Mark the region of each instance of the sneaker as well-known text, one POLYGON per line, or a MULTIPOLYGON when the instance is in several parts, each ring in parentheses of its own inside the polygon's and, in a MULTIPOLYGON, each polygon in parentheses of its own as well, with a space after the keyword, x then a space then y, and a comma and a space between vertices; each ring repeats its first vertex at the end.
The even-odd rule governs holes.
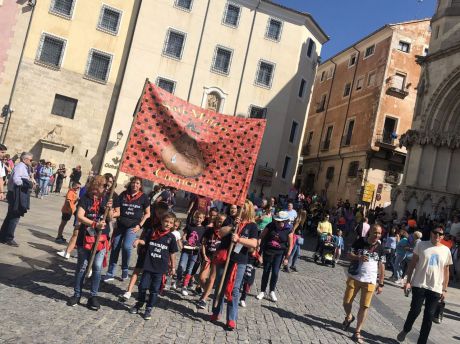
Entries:
POLYGON ((176 288, 177 290, 177 286, 176 282, 175 282, 171 284, 171 289, 175 290, 176 288))
POLYGON ((402 343, 403 342, 404 342, 406 337, 408 333, 406 333, 403 329, 397 336, 397 340, 402 343))
POLYGON ((127 292, 129 291, 125 292, 122 296, 122 298, 124 301, 128 301, 129 300, 131 296, 131 292, 127 292))
POLYGON ((70 253, 68 253, 64 250, 62 251, 58 251, 56 254, 61 257, 65 259, 69 259, 70 257, 70 253))
POLYGON ((78 304, 80 303, 80 297, 74 296, 72 296, 72 298, 71 296, 67 302, 67 305, 73 307, 74 307, 78 304))
POLYGON ((138 302, 136 302, 136 303, 129 311, 130 314, 137 314, 140 312, 140 308, 141 310, 143 306, 144 305, 138 302))
POLYGON ((290 269, 295 272, 298 272, 297 268, 295 266, 291 266, 290 269))
POLYGON ((184 296, 188 296, 189 294, 186 287, 183 287, 181 291, 181 294, 184 296))
POLYGON ((290 271, 288 267, 289 266, 284 266, 283 269, 284 272, 289 273, 290 273, 290 271))
POLYGON ((123 271, 122 273, 121 280, 123 281, 127 280, 129 276, 128 275, 128 271, 123 271))
POLYGON ((203 291, 202 290, 201 286, 198 285, 195 289, 195 293, 199 295, 202 294, 203 291))
POLYGON ((198 300, 196 304, 198 308, 202 309, 206 309, 207 307, 207 302, 205 300, 201 299, 199 300, 198 300))
POLYGON ((227 330, 232 331, 236 328, 236 322, 232 320, 228 320, 227 323, 227 330))
POLYGON ((106 274, 104 277, 103 281, 106 282, 114 281, 114 276, 112 275, 106 274))
POLYGON ((255 297, 259 300, 262 300, 265 296, 265 292, 261 292, 255 297))
POLYGON ((270 294, 270 298, 273 302, 277 302, 277 300, 278 300, 274 291, 271 291, 270 294))
POLYGON ((239 305, 244 308, 246 308, 246 302, 244 300, 240 300, 239 305))
POLYGON ((5 241, 7 242, 3 243, 9 246, 15 247, 19 247, 19 244, 17 242, 13 240, 8 240, 10 241, 5 241))
POLYGON ((61 244, 66 244, 67 242, 67 240, 63 237, 57 237, 55 240, 56 243, 61 244))
POLYGON ((144 320, 149 320, 153 317, 152 316, 151 317, 152 307, 146 307, 146 309, 144 313, 144 317, 143 315, 144 320))
POLYGON ((87 307, 92 310, 97 311, 100 309, 100 305, 98 300, 96 296, 93 296, 88 299, 87 307))

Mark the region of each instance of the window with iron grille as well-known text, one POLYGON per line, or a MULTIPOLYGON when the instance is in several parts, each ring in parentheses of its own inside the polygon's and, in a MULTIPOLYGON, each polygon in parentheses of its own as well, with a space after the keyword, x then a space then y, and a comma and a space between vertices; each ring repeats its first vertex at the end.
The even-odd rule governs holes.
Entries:
POLYGON ((66 43, 66 40, 47 34, 42 34, 39 48, 36 60, 47 65, 55 67, 60 67, 62 60, 66 43))
POLYGON ((183 9, 187 10, 191 10, 192 6, 192 0, 176 0, 175 5, 175 6, 180 8, 183 9))
POLYGON ((173 81, 165 78, 159 77, 158 76, 157 83, 156 81, 157 86, 168 92, 172 94, 174 94, 174 93, 176 82, 173 81))
POLYGON ((366 48, 364 58, 366 58, 374 54, 375 49, 375 45, 371 45, 373 46, 370 46, 366 48))
POLYGON ((213 63, 212 68, 213 71, 224 74, 228 74, 229 73, 232 55, 232 50, 218 46, 215 51, 213 63))
POLYGON ((181 59, 186 36, 185 33, 180 32, 175 30, 169 29, 167 33, 164 49, 163 54, 177 59, 181 59))
POLYGON ((224 14, 223 21, 224 24, 234 27, 238 26, 241 9, 240 7, 236 5, 231 3, 227 3, 224 14))
POLYGON ((89 58, 86 72, 86 76, 92 79, 98 80, 99 81, 106 82, 108 78, 111 64, 112 60, 112 55, 105 53, 92 49, 89 54, 89 58))
POLYGON ((99 20, 98 28, 104 31, 108 32, 112 34, 116 34, 118 33, 121 17, 121 11, 103 4, 99 20))
POLYGON ((282 24, 282 22, 278 20, 271 18, 269 18, 265 37, 270 39, 272 40, 279 41, 281 36, 282 24))
POLYGON ((359 161, 352 161, 351 163, 350 161, 348 172, 348 177, 357 177, 358 173, 359 165, 359 161))
POLYGON ((256 80, 256 84, 260 86, 267 87, 271 87, 272 81, 273 80, 274 64, 268 62, 262 61, 259 62, 259 67, 257 73, 256 80))
POLYGON ((58 94, 56 94, 55 97, 52 108, 51 112, 52 114, 64 117, 71 119, 73 119, 75 114, 76 108, 78 101, 77 99, 72 98, 58 94))
POLYGON ((50 8, 50 12, 61 15, 65 17, 70 18, 72 15, 75 3, 75 0, 52 0, 51 3, 50 8))
POLYGON ((267 109, 265 108, 260 107, 252 105, 250 107, 250 118, 253 118, 262 119, 266 118, 266 113, 267 109))

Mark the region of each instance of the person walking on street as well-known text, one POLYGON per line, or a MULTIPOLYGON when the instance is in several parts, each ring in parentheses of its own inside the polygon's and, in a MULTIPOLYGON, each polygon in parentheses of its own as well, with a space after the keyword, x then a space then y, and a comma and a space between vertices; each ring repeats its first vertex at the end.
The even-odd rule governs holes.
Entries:
POLYGON ((408 267, 407 276, 407 281, 404 286, 404 290, 407 296, 410 290, 412 293, 412 299, 409 312, 406 319, 403 329, 397 336, 398 342, 404 342, 407 335, 411 330, 414 323, 421 311, 423 305, 425 302, 425 307, 421 329, 417 344, 423 344, 427 343, 431 328, 433 317, 439 302, 445 300, 447 293, 447 288, 449 280, 449 269, 452 264, 452 257, 448 248, 441 243, 441 240, 444 235, 444 229, 441 225, 431 231, 429 241, 420 241, 416 246, 413 252, 413 256, 408 267))
MULTIPOLYGON (((76 167, 72 169, 72 172, 70 176, 70 183, 75 182, 80 183, 81 175, 82 177, 81 167, 82 166, 78 165, 76 167)), ((70 187, 70 184, 69 185, 70 187)))
POLYGON ((39 198, 43 198, 43 196, 47 196, 48 194, 48 187, 50 179, 50 178, 53 174, 53 172, 50 161, 47 161, 44 166, 40 169, 39 176, 39 198))
MULTIPOLYGON (((56 193, 60 193, 63 183, 64 179, 67 177, 65 165, 64 164, 60 164, 58 170, 56 171, 55 178, 55 188, 54 192, 56 193)), ((71 182, 71 186, 72 188, 72 184, 71 182)))
POLYGON ((80 184, 76 183, 72 183, 71 188, 68 190, 64 204, 61 210, 62 215, 61 219, 61 223, 58 229, 58 233, 55 242, 62 244, 66 244, 67 240, 63 236, 64 229, 67 223, 75 212, 77 207, 78 197, 79 199, 78 193, 79 187, 80 189, 80 184))
POLYGON ((384 265, 386 260, 385 253, 383 248, 379 241, 382 235, 382 229, 380 225, 372 225, 369 231, 369 236, 366 238, 359 238, 353 243, 350 251, 348 257, 351 262, 348 271, 349 276, 346 283, 346 289, 343 302, 343 306, 346 314, 342 329, 347 330, 355 318, 352 314, 352 304, 358 292, 361 292, 360 302, 360 306, 357 317, 357 325, 352 338, 356 343, 364 343, 361 331, 370 306, 374 291, 376 290, 378 294, 382 293, 384 284, 385 269, 384 265), (377 276, 380 279, 376 289, 377 276))
POLYGON ((25 152, 21 154, 20 161, 14 168, 11 176, 8 181, 8 192, 7 196, 8 204, 8 211, 0 230, 0 242, 17 248, 19 246, 14 239, 15 230, 20 218, 28 211, 30 204, 30 195, 29 190, 32 188, 33 184, 30 177, 29 169, 33 156, 31 153, 25 152))

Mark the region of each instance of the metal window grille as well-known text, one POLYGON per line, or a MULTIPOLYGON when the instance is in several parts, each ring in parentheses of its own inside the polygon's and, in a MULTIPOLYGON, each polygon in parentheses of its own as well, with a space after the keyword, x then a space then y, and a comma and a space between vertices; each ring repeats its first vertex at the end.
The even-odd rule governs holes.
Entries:
POLYGON ((59 67, 61 63, 64 49, 65 45, 65 41, 61 39, 47 35, 43 35, 38 60, 46 64, 54 66, 59 67))
POLYGON ((168 55, 172 57, 180 59, 182 54, 183 47, 185 40, 185 35, 181 33, 174 31, 169 31, 168 33, 167 40, 165 46, 164 54, 168 55))
POLYGON ((107 7, 108 6, 103 6, 101 13, 101 16, 99 22, 99 28, 116 34, 118 32, 121 15, 121 12, 115 9, 107 7))
POLYGON ((250 118, 253 118, 262 119, 266 118, 266 108, 263 108, 255 106, 251 106, 250 109, 250 118))
POLYGON ((238 25, 240 12, 240 7, 237 6, 232 4, 227 4, 226 10, 224 16, 224 23, 235 27, 238 25))
POLYGON ((215 56, 213 64, 213 70, 223 73, 228 74, 231 60, 232 52, 231 50, 223 49, 225 48, 218 47, 216 50, 215 56))
POLYGON ((176 0, 176 6, 182 8, 189 10, 191 9, 192 1, 193 0, 176 0))
POLYGON ((273 65, 265 62, 261 62, 259 68, 257 78, 257 84, 270 87, 271 85, 274 67, 273 65))
POLYGON ((365 53, 365 57, 367 57, 373 54, 375 50, 375 45, 373 45, 367 48, 366 49, 365 53))
POLYGON ((93 50, 90 52, 89 63, 86 75, 91 78, 102 81, 107 81, 109 73, 112 58, 110 55, 99 52, 93 50))
POLYGON ((158 78, 157 81, 157 86, 170 93, 173 94, 175 89, 175 82, 164 78, 158 78))
POLYGON ((52 114, 72 119, 74 118, 75 113, 78 101, 78 100, 73 98, 67 97, 56 93, 51 112, 52 114))
POLYGON ((76 0, 52 0, 51 5, 51 11, 57 13, 70 17, 72 14, 75 1, 76 0))
POLYGON ((273 19, 269 19, 269 21, 268 28, 266 33, 266 37, 275 40, 279 40, 281 32, 282 24, 280 21, 273 19))

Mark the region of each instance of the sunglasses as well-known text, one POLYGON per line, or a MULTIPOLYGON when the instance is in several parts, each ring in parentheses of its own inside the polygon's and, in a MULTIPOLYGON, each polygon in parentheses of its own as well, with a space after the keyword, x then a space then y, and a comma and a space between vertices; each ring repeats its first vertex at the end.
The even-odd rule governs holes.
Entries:
POLYGON ((437 231, 434 230, 430 232, 435 235, 444 236, 444 233, 442 232, 437 231))

